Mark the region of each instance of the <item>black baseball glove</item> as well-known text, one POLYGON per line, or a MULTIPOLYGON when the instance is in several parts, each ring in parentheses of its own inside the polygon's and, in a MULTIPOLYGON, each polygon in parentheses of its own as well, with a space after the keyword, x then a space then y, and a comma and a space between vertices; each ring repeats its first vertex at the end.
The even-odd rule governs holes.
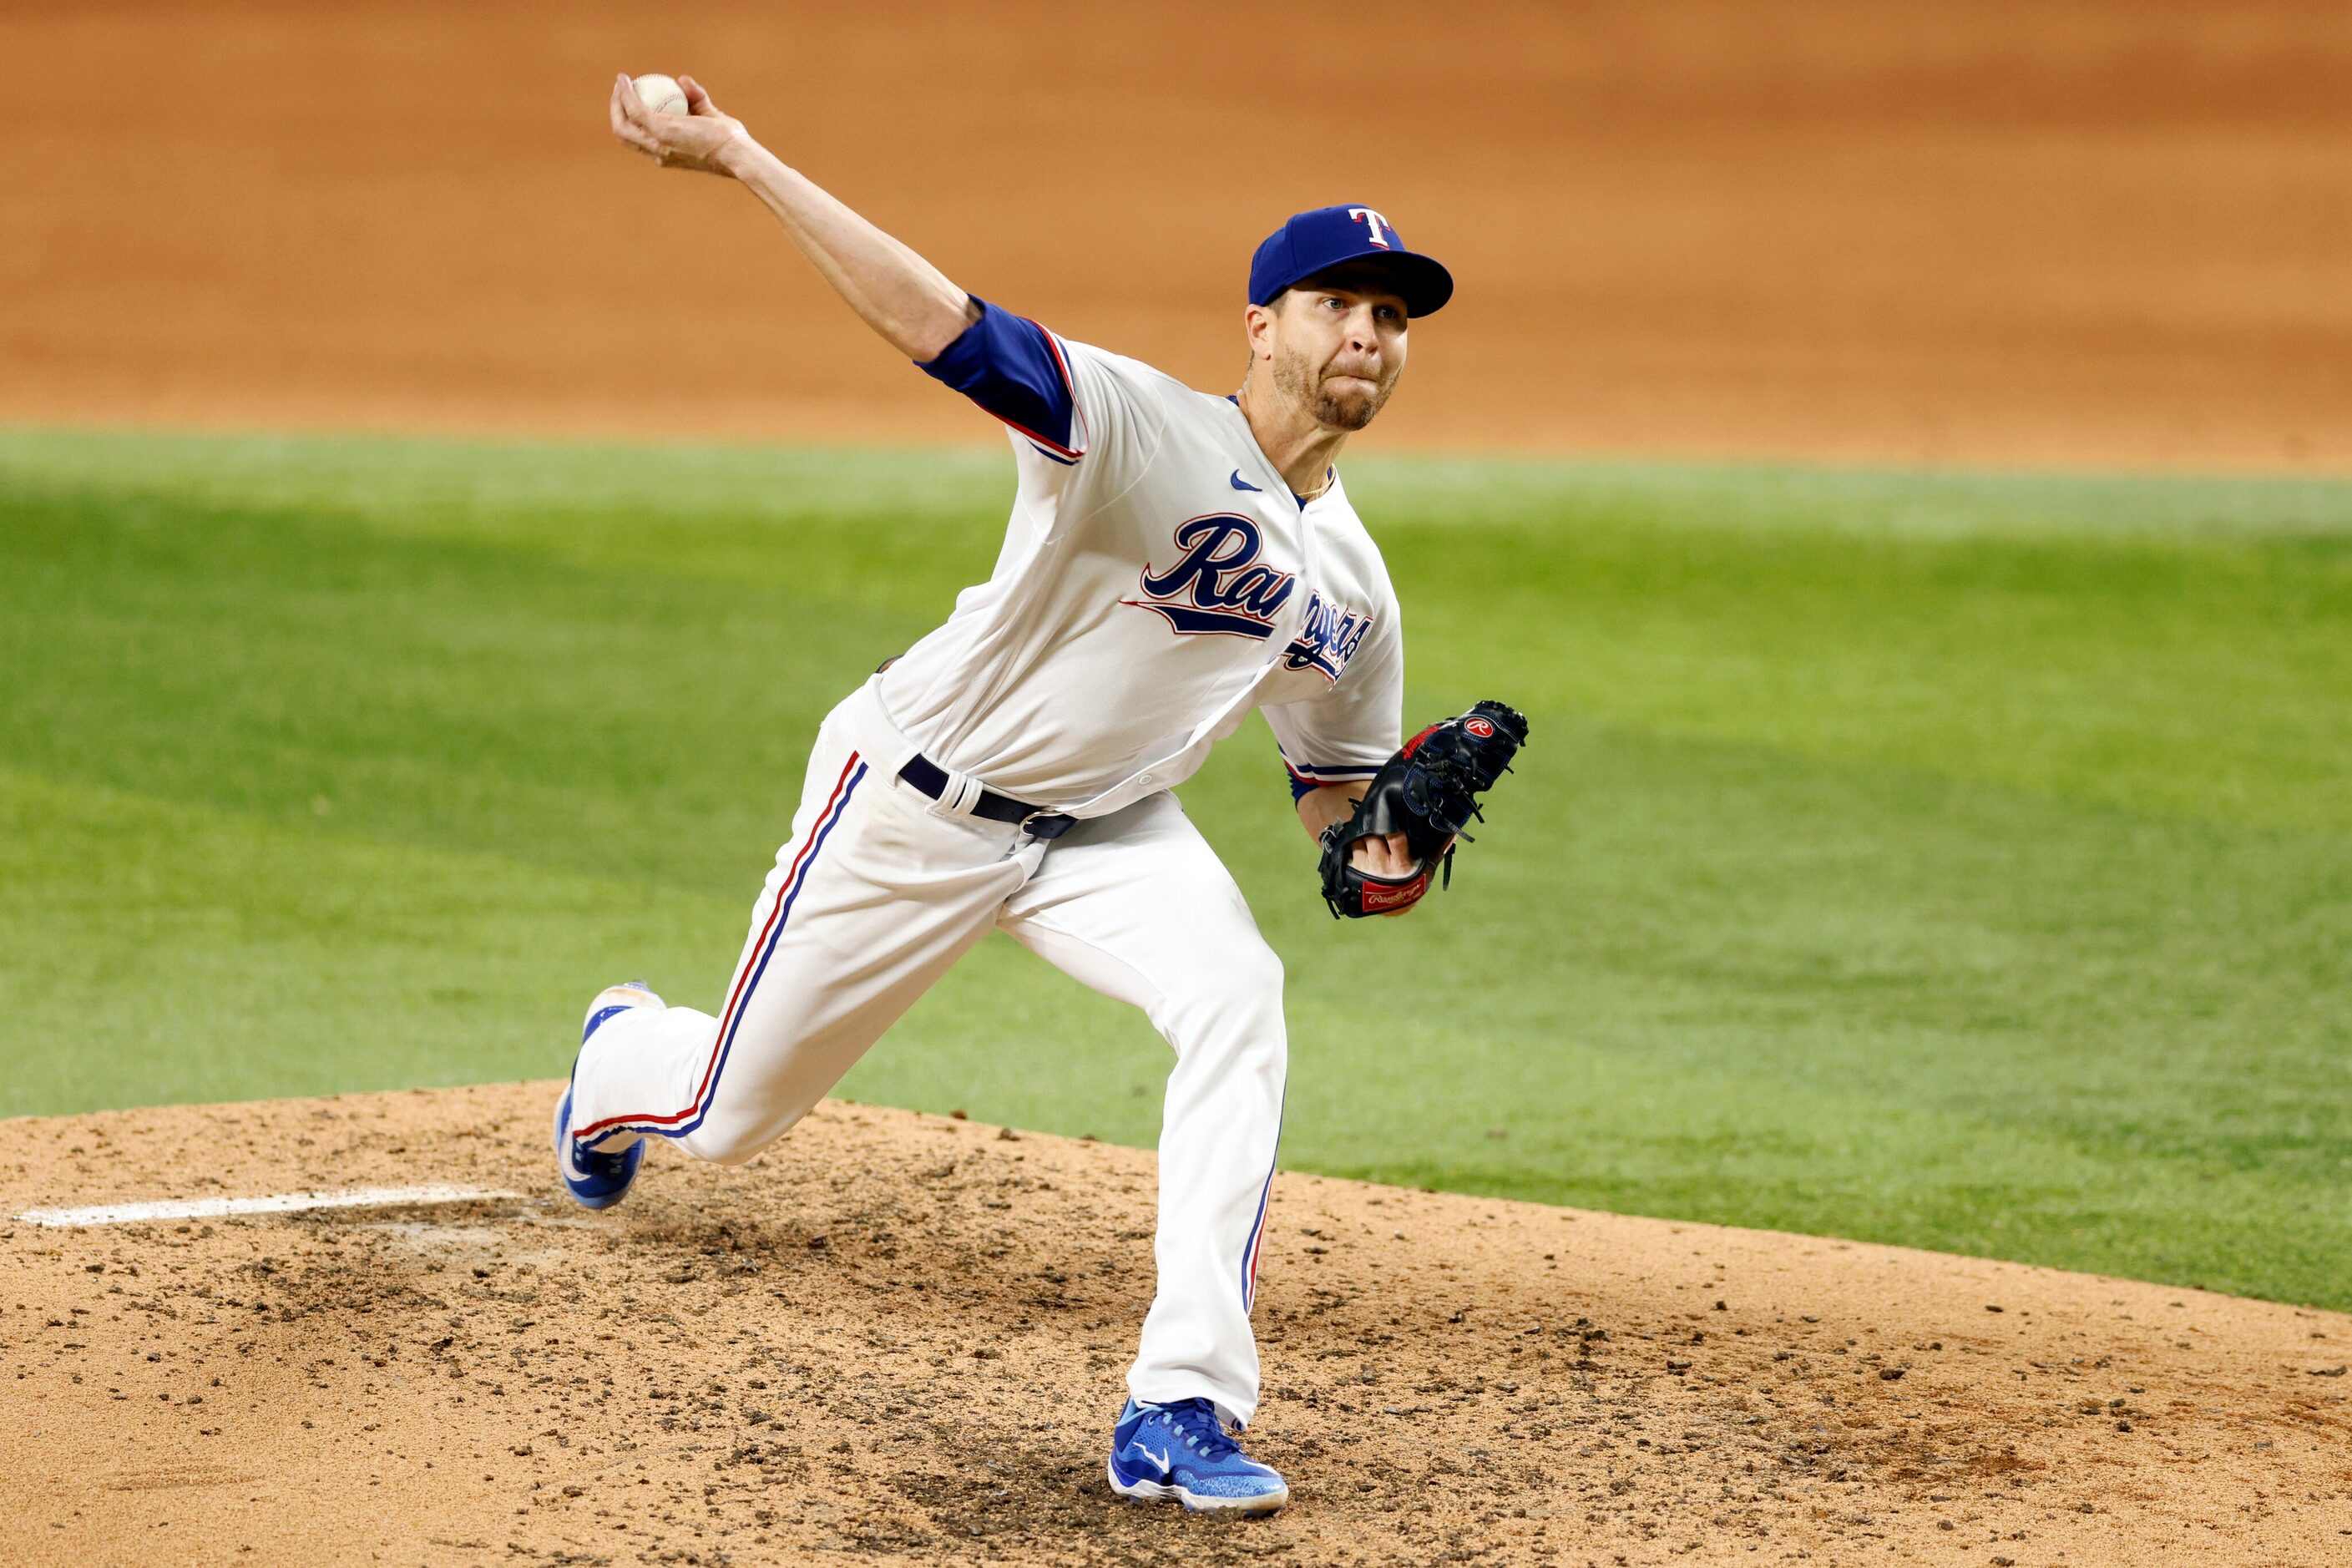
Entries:
POLYGON ((1443 885, 1449 886, 1454 840, 1471 818, 1483 818, 1477 797, 1496 784, 1527 738, 1525 716, 1498 701, 1479 701, 1467 713, 1432 725, 1413 737, 1372 778, 1352 817, 1324 829, 1319 867, 1322 892, 1335 917, 1384 914, 1409 908, 1423 897, 1438 865, 1444 866, 1443 885), (1353 847, 1367 837, 1402 833, 1416 861, 1412 872, 1400 878, 1376 875, 1351 865, 1353 847))

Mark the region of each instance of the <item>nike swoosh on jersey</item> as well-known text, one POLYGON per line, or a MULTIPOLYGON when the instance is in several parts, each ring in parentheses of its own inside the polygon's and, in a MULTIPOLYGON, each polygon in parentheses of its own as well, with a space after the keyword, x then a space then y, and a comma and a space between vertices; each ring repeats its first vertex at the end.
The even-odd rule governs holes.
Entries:
POLYGON ((1246 482, 1241 479, 1236 468, 1231 476, 1230 483, 1235 490, 1263 493, 1262 488, 1246 482))

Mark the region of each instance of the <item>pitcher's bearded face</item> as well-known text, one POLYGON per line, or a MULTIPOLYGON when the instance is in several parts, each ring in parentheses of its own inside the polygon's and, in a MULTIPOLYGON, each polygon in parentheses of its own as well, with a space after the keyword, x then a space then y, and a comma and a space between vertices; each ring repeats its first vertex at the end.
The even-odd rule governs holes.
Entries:
POLYGON ((1270 371, 1276 390, 1326 426, 1353 432, 1368 426, 1391 393, 1402 370, 1406 351, 1406 312, 1402 300, 1389 289, 1376 264, 1349 264, 1295 287, 1277 300, 1270 371))

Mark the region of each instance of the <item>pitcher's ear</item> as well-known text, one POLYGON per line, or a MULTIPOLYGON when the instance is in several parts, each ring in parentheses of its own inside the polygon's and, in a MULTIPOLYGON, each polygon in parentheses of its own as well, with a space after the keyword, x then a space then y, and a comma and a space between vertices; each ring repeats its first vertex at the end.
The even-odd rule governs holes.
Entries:
POLYGON ((1275 329, 1276 307, 1251 303, 1244 307, 1245 336, 1255 358, 1270 357, 1270 341, 1275 329))

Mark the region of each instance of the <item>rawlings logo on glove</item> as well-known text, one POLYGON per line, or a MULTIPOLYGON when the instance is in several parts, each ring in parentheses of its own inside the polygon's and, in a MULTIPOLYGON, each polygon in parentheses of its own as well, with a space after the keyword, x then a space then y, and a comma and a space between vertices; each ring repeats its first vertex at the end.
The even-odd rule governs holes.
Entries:
POLYGON ((1463 829, 1472 818, 1483 819, 1477 798, 1496 784, 1527 738, 1526 718, 1499 701, 1480 701, 1467 713, 1430 726, 1411 739, 1375 775, 1351 817, 1324 829, 1319 866, 1323 895, 1336 918, 1384 914, 1410 907, 1426 893, 1433 872, 1441 865, 1448 887, 1455 838, 1471 839, 1463 829), (1412 872, 1397 878, 1375 874, 1352 865, 1354 847, 1365 837, 1402 833, 1416 863, 1412 872))

